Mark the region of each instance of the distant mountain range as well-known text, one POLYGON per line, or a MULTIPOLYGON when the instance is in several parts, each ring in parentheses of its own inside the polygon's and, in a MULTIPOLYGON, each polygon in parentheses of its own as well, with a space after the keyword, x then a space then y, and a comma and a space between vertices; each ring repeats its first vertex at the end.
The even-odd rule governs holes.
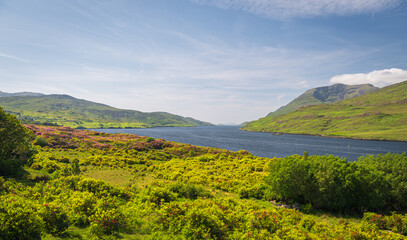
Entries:
POLYGON ((15 115, 25 123, 55 124, 77 128, 135 128, 158 127, 187 127, 211 125, 212 124, 187 117, 180 116, 164 112, 154 112, 148 113, 132 110, 125 110, 112 107, 102 104, 80 99, 67 95, 46 95, 39 93, 24 92, 20 93, 10 93, 0 92, 0 106, 6 111, 15 115))
POLYGON ((344 137, 363 139, 388 140, 394 140, 407 141, 407 80, 360 96, 334 103, 300 107, 296 110, 283 115, 273 116, 268 116, 255 121, 250 122, 243 127, 242 130, 267 132, 305 134, 344 137))
POLYGON ((286 114, 290 112, 295 111, 300 107, 310 105, 317 105, 322 104, 333 103, 345 100, 350 98, 355 97, 375 91, 379 89, 370 84, 352 85, 339 84, 335 84, 331 86, 319 87, 308 90, 298 97, 296 98, 286 105, 281 107, 277 110, 268 114, 268 117, 281 115, 286 114))

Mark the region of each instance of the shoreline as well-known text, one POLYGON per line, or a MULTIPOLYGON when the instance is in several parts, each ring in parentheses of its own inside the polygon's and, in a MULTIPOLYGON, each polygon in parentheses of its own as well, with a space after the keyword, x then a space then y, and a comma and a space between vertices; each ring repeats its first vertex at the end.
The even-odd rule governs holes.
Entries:
POLYGON ((333 138, 348 139, 359 140, 370 141, 375 141, 394 142, 407 142, 407 140, 397 140, 379 139, 361 138, 353 137, 339 136, 325 135, 315 134, 297 133, 276 132, 257 131, 247 130, 245 130, 240 128, 239 130, 242 131, 251 132, 255 132, 268 133, 276 135, 280 134, 280 135, 284 134, 297 135, 304 135, 308 136, 325 137, 333 138))

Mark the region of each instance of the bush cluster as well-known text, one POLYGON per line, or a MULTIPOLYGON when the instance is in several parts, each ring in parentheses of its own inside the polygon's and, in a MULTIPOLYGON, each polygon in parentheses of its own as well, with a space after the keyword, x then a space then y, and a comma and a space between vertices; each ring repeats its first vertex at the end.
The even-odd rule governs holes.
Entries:
POLYGON ((359 161, 351 162, 330 155, 324 156, 305 156, 293 155, 271 162, 269 169, 270 173, 265 180, 270 186, 270 197, 288 202, 310 203, 317 208, 332 211, 354 211, 359 212, 381 210, 385 208, 394 209, 400 209, 407 205, 407 198, 405 198, 407 190, 406 180, 407 158, 405 154, 392 154, 363 157, 359 161))

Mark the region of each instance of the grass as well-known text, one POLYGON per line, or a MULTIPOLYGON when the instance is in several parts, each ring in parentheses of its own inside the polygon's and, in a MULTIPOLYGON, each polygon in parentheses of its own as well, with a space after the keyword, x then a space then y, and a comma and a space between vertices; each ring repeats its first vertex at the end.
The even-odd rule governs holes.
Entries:
POLYGON ((154 112, 148 113, 132 110, 126 110, 114 108, 106 105, 79 99, 66 95, 44 95, 42 96, 26 96, 0 97, 0 106, 6 111, 15 115, 25 123, 31 123, 54 124, 76 128, 135 128, 158 127, 166 126, 171 127, 189 127, 203 125, 212 125, 201 121, 163 112, 154 112))
POLYGON ((334 103, 337 102, 375 91, 379 89, 369 84, 353 85, 336 84, 331 86, 321 87, 308 90, 304 93, 290 102, 290 103, 280 108, 274 112, 269 113, 267 117, 277 116, 289 113, 295 111, 300 107, 308 105, 314 105, 334 103))
POLYGON ((111 184, 116 186, 123 187, 129 186, 136 182, 137 181, 135 178, 135 174, 128 170, 122 169, 113 169, 106 167, 86 167, 81 170, 81 174, 86 177, 89 177, 94 179, 103 180, 111 184))
POLYGON ((251 131, 274 132, 286 133, 319 135, 323 136, 344 137, 362 139, 387 140, 407 141, 407 81, 393 85, 365 95, 349 99, 338 103, 313 106, 302 108, 294 112, 274 117, 266 117, 249 123, 241 129, 251 131))

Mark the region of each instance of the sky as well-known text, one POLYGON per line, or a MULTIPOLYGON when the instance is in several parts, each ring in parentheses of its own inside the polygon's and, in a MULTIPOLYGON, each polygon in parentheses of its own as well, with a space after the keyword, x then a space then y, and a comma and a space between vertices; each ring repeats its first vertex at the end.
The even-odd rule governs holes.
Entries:
POLYGON ((337 83, 354 84, 370 83, 381 88, 407 79, 407 0, 186 0, 0 0, 0 91, 7 92, 29 91, 50 94, 64 94, 121 108, 147 112, 162 111, 198 119, 216 124, 237 123, 258 119, 288 103, 308 89, 337 83))

